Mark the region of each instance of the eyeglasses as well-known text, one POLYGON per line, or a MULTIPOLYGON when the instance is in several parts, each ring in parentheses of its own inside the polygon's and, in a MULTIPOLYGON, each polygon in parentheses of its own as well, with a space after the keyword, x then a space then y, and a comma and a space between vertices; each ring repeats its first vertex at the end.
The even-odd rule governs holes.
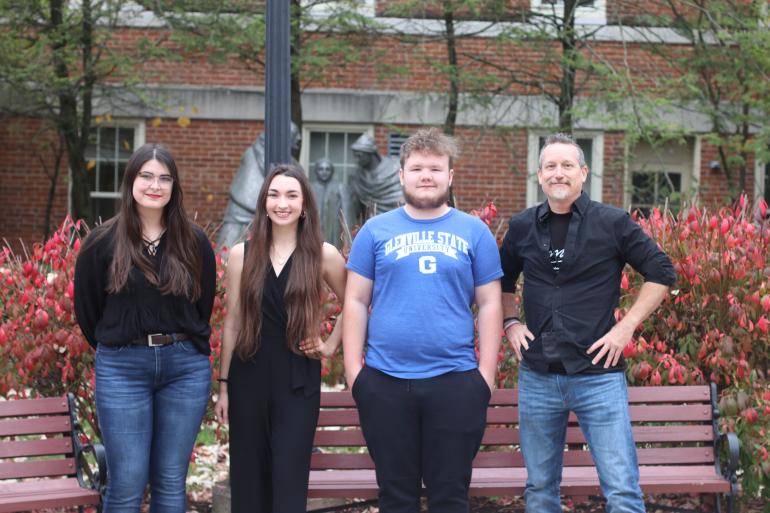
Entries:
POLYGON ((172 176, 168 174, 165 174, 157 176, 152 173, 146 172, 141 172, 138 174, 138 178, 143 185, 150 186, 157 180, 160 188, 168 188, 172 186, 174 180, 172 176))

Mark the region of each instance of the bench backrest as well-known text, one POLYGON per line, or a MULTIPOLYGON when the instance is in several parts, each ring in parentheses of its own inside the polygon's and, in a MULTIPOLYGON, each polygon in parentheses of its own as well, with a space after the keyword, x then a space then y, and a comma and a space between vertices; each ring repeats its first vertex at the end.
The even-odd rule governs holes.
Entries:
POLYGON ((74 477, 76 473, 76 465, 73 451, 71 406, 67 396, 52 398, 9 400, 0 402, 0 479, 13 479, 69 476, 74 477))
MULTIPOLYGON (((710 386, 629 387, 629 406, 639 462, 644 465, 701 465, 715 462, 713 445, 714 435, 712 404, 710 386)), ((367 453, 364 439, 360 429, 358 414, 350 392, 322 392, 321 397, 321 409, 314 444, 320 451, 313 454, 310 467, 315 470, 332 469, 369 469, 375 466, 367 453)), ((503 389, 494 391, 487 414, 487 426, 480 451, 474 461, 474 467, 524 467, 523 458, 519 450, 518 399, 516 389, 503 389)), ((564 460, 564 466, 592 466, 593 463, 575 416, 571 414, 566 439, 567 445, 564 460)))

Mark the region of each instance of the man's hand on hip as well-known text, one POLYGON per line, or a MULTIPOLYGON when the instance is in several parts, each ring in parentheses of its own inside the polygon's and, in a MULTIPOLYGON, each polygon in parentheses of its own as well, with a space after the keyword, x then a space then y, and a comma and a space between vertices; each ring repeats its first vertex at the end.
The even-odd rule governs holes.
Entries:
POLYGON ((625 347, 633 335, 634 328, 627 328, 622 322, 617 324, 606 334, 591 345, 587 351, 588 355, 599 349, 599 351, 593 359, 591 363, 595 365, 599 362, 606 356, 605 362, 603 366, 605 369, 616 365, 620 358, 625 347))

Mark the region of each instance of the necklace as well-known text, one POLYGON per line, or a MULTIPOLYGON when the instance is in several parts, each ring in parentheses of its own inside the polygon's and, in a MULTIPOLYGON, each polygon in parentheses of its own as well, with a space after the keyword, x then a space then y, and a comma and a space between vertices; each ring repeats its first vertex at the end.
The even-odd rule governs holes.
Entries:
POLYGON ((165 232, 163 229, 155 239, 149 240, 143 236, 143 243, 144 243, 148 253, 151 256, 156 256, 157 250, 160 240, 165 232))
POLYGON ((283 266, 287 261, 290 257, 296 247, 296 245, 291 248, 289 252, 289 255, 285 257, 280 254, 277 249, 275 245, 271 245, 272 252, 279 266, 283 266))

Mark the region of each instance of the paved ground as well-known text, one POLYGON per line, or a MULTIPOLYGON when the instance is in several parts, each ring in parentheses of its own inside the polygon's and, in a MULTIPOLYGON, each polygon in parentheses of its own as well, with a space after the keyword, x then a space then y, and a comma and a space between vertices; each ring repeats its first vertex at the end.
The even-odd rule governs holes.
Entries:
MULTIPOLYGON (((671 497, 654 497, 648 504, 647 513, 668 513, 672 511, 712 511, 712 508, 701 505, 699 498, 684 496, 673 496, 671 497)), ((524 502, 519 498, 489 498, 473 497, 471 501, 471 513, 524 513, 524 502)), ((563 506, 563 512, 580 513, 600 513, 605 511, 604 504, 601 499, 595 497, 583 502, 576 503, 568 500, 563 506)), ((358 507, 353 506, 337 511, 341 513, 379 513, 378 508, 373 506, 365 507, 358 507)), ((191 511, 197 513, 211 513, 211 502, 196 502, 191 505, 191 511)), ((758 500, 740 508, 741 513, 762 513, 762 505, 758 500)), ((422 511, 427 511, 424 500, 422 511)))

